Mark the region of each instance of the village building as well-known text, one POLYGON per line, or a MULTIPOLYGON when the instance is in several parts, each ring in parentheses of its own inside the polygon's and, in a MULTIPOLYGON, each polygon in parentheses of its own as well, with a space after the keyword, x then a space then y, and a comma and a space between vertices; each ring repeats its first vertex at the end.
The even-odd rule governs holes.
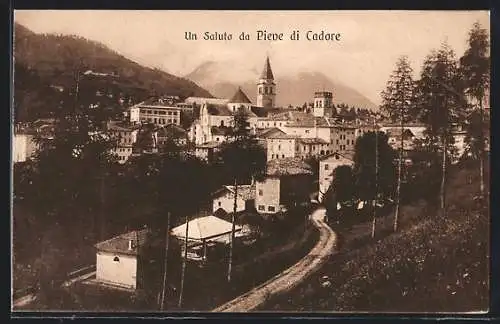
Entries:
POLYGON ((268 161, 264 179, 256 181, 256 187, 255 206, 258 213, 264 216, 280 212, 284 212, 290 207, 299 205, 310 202, 310 194, 312 183, 312 172, 309 165, 297 158, 287 158, 268 161))
POLYGON ((196 145, 194 151, 194 155, 202 160, 203 160, 210 163, 214 160, 215 156, 215 155, 219 150, 220 142, 207 142, 207 143, 196 145))
POLYGON ((107 130, 112 138, 116 141, 116 146, 112 149, 112 153, 116 155, 118 159, 118 162, 122 164, 126 162, 133 153, 133 146, 137 140, 137 135, 139 131, 140 126, 124 122, 114 121, 110 121, 107 125, 107 130))
MULTIPOLYGON (((216 192, 215 192, 213 196, 212 209, 214 213, 221 209, 228 213, 232 213, 234 210, 234 205, 235 187, 233 186, 227 185, 224 186, 216 192)), ((255 185, 238 185, 237 191, 237 195, 236 204, 237 208, 236 211, 239 212, 252 210, 254 208, 255 198, 255 185)))
POLYGON ((319 92, 315 92, 314 96, 313 109, 313 117, 331 117, 335 115, 336 111, 333 102, 333 97, 332 92, 323 91, 319 92))
POLYGON ((143 229, 122 234, 105 241, 96 244, 96 281, 104 284, 134 290, 142 287, 143 281, 142 275, 143 271, 143 258, 144 252, 143 248, 148 242, 150 233, 148 229, 143 229))
POLYGON ((352 157, 347 155, 343 155, 337 152, 332 153, 332 154, 321 159, 319 163, 319 177, 318 181, 319 185, 318 201, 322 202, 325 194, 329 188, 332 183, 335 170, 337 167, 345 165, 353 167, 354 163, 352 157))
POLYGON ((181 113, 182 109, 174 104, 169 104, 170 100, 166 100, 162 98, 158 99, 152 98, 141 103, 129 108, 130 123, 151 123, 160 126, 171 124, 180 125, 181 113))
MULTIPOLYGON (((187 226, 187 243, 188 247, 187 252, 187 259, 194 261, 206 261, 210 254, 210 250, 218 245, 226 246, 230 243, 233 224, 210 214, 209 216, 201 217, 189 221, 172 229, 170 233, 180 241, 183 242, 181 252, 183 258, 185 253, 186 231, 187 226)), ((241 237, 242 226, 235 225, 235 237, 241 237)))
POLYGON ((266 138, 267 146, 267 160, 291 158, 294 158, 298 152, 298 143, 299 137, 295 135, 292 135, 277 133, 266 138))

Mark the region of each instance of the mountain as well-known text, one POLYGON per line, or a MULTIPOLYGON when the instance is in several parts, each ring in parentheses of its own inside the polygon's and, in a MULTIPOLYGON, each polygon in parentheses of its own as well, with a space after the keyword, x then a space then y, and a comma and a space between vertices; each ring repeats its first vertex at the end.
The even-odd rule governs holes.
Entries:
MULTIPOLYGON (((361 108, 366 108, 372 110, 377 110, 378 106, 366 97, 349 86, 333 81, 323 73, 319 72, 300 72, 293 75, 285 75, 281 76, 274 70, 277 87, 277 96, 276 100, 278 106, 287 106, 290 104, 294 106, 301 106, 306 102, 313 102, 314 92, 324 90, 333 92, 334 102, 338 104, 342 103, 361 108)), ((227 62, 217 62, 209 61, 202 64, 184 77, 191 80, 206 89, 216 97, 225 98, 230 98, 240 85, 243 90, 254 103, 256 102, 256 85, 260 72, 254 69, 248 69, 240 65, 230 64, 227 62)))
MULTIPOLYGON (((46 95, 39 94, 41 86, 46 91, 49 86, 72 90, 76 84, 75 79, 76 71, 80 71, 81 78, 90 86, 107 92, 111 91, 114 98, 125 96, 137 101, 142 100, 151 95, 167 94, 182 97, 194 96, 213 97, 210 93, 193 82, 184 78, 178 77, 157 69, 142 66, 123 56, 100 43, 76 36, 48 34, 38 34, 17 23, 14 27, 14 89, 19 88, 17 94, 23 96, 27 93, 38 100, 46 101, 47 105, 52 104, 46 95)), ((27 111, 32 107, 22 107, 27 99, 15 95, 15 108, 27 111)), ((29 115, 22 118, 30 118, 29 115)))

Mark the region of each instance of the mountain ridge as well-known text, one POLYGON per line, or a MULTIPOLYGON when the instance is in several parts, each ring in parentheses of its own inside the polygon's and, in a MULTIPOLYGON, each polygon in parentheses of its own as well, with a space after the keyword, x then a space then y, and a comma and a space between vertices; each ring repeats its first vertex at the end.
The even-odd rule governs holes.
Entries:
MULTIPOLYGON (((278 71, 273 71, 275 75, 275 81, 277 85, 277 96, 276 100, 278 106, 301 106, 306 102, 312 102, 314 98, 314 92, 319 91, 328 91, 333 92, 334 102, 337 104, 345 104, 359 108, 366 108, 372 110, 377 110, 378 106, 365 96, 354 89, 337 81, 334 81, 321 72, 315 71, 308 72, 304 71, 300 71, 294 74, 280 75, 278 71)), ((242 66, 235 66, 225 62, 206 61, 199 65, 184 77, 193 81, 202 86, 215 96, 221 98, 229 98, 237 91, 238 87, 242 88, 252 102, 256 103, 257 91, 256 85, 260 73, 255 69, 248 69, 242 66), (227 66, 232 66, 228 70, 227 66)))

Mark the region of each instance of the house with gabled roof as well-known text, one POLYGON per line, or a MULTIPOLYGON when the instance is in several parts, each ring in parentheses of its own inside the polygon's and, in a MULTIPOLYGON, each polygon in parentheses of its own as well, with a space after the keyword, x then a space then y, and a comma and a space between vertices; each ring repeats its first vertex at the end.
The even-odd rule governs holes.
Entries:
MULTIPOLYGON (((221 209, 228 213, 232 213, 234 210, 234 205, 235 187, 231 185, 225 185, 214 193, 213 196, 212 208, 214 213, 221 209)), ((237 197, 236 201, 237 205, 237 212, 246 211, 250 210, 254 208, 255 194, 255 185, 238 185, 237 192, 237 197)))
POLYGON ((141 287, 143 281, 142 274, 144 269, 142 259, 144 255, 145 247, 150 243, 151 237, 151 232, 147 229, 141 229, 122 234, 96 244, 96 281, 112 286, 115 286, 134 290, 141 287))
POLYGON ((312 189, 312 177, 313 173, 309 165, 299 158, 284 158, 271 160, 267 162, 265 175, 263 179, 256 181, 256 187, 255 206, 258 213, 264 216, 286 211, 289 207, 301 205, 310 201, 310 193, 312 189))

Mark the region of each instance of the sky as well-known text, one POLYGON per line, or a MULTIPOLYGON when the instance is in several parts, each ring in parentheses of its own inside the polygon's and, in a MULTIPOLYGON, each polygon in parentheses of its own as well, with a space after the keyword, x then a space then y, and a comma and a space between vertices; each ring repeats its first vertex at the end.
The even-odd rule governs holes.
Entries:
POLYGON ((183 11, 43 10, 15 10, 13 20, 38 33, 73 34, 101 42, 123 55, 143 65, 159 68, 175 75, 184 76, 206 61, 224 62, 231 77, 245 79, 244 70, 262 69, 267 54, 270 58, 274 74, 293 75, 299 72, 315 71, 322 72, 333 80, 352 87, 376 103, 380 103, 380 93, 384 88, 399 56, 407 55, 417 76, 426 55, 446 40, 459 58, 466 48, 469 30, 476 21, 489 31, 489 11, 483 11, 242 11, 183 11), (308 31, 341 34, 338 41, 309 41, 304 38, 308 31), (204 32, 231 33, 234 38, 230 41, 202 40, 204 32), (283 33, 283 41, 256 40, 257 29, 273 33, 283 33), (185 40, 185 32, 198 33, 198 40, 185 40), (251 40, 237 40, 241 31, 250 34, 251 40), (300 31, 300 39, 293 41, 289 37, 294 30, 300 31))

